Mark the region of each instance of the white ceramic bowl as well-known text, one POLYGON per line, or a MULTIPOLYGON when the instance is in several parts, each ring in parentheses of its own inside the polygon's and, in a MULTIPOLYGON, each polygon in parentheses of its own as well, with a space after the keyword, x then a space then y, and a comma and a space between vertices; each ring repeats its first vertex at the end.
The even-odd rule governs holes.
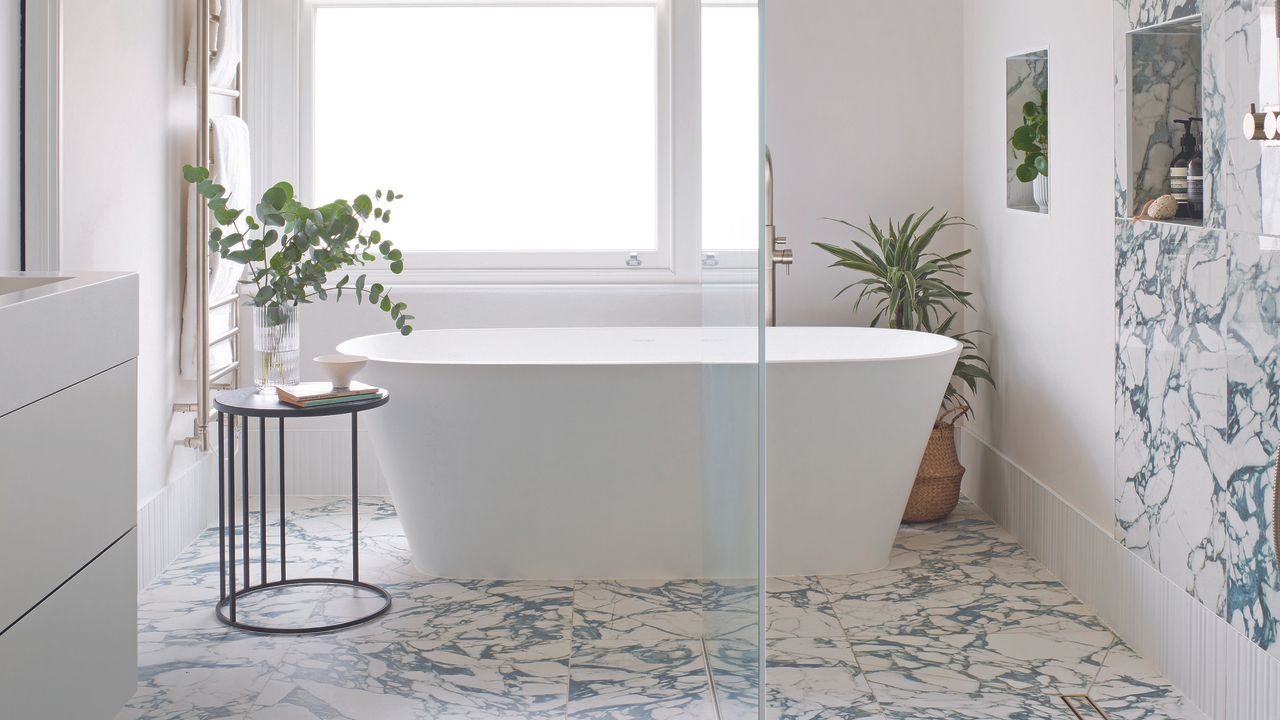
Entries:
POLYGON ((314 361, 319 365, 330 381, 335 389, 348 389, 355 377, 366 365, 368 358, 363 356, 338 354, 315 356, 314 361))

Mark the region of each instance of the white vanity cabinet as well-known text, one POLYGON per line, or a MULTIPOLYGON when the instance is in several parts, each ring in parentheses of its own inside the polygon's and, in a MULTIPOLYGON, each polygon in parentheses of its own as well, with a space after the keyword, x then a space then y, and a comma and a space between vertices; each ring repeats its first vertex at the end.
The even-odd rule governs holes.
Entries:
POLYGON ((0 275, 0 716, 36 720, 96 720, 114 717, 136 688, 136 554, 138 287, 135 275, 97 273, 55 276, 35 274, 0 275))

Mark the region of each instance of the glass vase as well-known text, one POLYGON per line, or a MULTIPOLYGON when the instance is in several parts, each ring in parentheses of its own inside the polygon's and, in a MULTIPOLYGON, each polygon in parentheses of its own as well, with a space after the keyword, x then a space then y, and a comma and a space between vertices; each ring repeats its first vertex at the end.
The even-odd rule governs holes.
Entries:
POLYGON ((254 306, 254 353, 255 383, 259 393, 274 394, 277 386, 297 385, 300 380, 300 351, 298 310, 295 304, 254 306))

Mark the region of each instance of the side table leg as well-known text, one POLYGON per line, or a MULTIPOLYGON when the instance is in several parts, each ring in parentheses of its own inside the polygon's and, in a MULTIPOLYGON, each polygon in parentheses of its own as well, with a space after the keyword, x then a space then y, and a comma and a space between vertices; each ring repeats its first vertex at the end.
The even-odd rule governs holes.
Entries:
POLYGON ((260 582, 264 585, 267 581, 267 527, 266 494, 266 453, 265 430, 265 417, 259 417, 259 458, 260 524, 260 582))
POLYGON ((278 427, 279 436, 278 443, 279 491, 279 520, 280 560, 280 581, 286 581, 286 517, 285 494, 285 447, 284 418, 280 417, 278 427))
POLYGON ((351 415, 351 441, 352 463, 351 467, 352 487, 352 516, 353 526, 352 531, 353 551, 353 580, 359 582, 359 510, 358 445, 358 413, 354 412, 351 415))
POLYGON ((242 505, 242 517, 244 528, 243 532, 244 566, 244 574, 243 583, 246 590, 251 586, 251 549, 249 499, 249 439, 248 434, 249 418, 245 417, 241 428, 242 452, 242 491, 243 496, 242 505))
POLYGON ((236 541, 235 502, 235 465, 234 456, 236 416, 231 415, 228 436, 228 452, 222 460, 226 463, 228 474, 227 490, 228 494, 227 516, 228 536, 228 548, 229 584, 229 616, 233 623, 236 619, 236 566, 235 547, 236 541))
POLYGON ((226 583, 226 517, 225 512, 226 502, 225 469, 226 448, 224 426, 224 414, 220 411, 217 416, 218 432, 218 507, 219 529, 219 572, 220 600, 225 600, 227 596, 226 583))

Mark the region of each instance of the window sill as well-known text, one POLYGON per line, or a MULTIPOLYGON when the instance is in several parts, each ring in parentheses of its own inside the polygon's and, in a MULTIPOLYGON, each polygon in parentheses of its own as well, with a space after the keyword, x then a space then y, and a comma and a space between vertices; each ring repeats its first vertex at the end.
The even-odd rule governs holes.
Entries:
POLYGON ((680 274, 668 269, 578 269, 574 270, 520 269, 408 269, 397 276, 387 269, 370 267, 364 271, 370 281, 392 286, 408 287, 416 286, 535 285, 670 285, 693 286, 704 284, 757 284, 758 270, 747 268, 717 268, 687 275, 680 274))

